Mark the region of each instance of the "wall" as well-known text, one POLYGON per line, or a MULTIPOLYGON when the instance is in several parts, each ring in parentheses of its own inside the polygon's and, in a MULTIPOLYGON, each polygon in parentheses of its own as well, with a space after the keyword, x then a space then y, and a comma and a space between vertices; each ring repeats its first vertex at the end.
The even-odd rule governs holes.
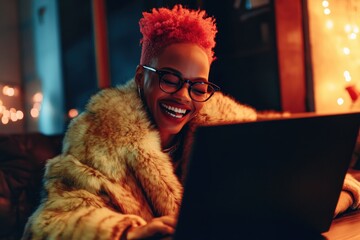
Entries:
MULTIPOLYGON (((11 80, 18 83, 23 82, 26 90, 24 96, 26 125, 14 130, 41 131, 47 133, 55 133, 64 131, 69 119, 66 113, 73 108, 82 111, 89 98, 100 89, 97 84, 91 1, 52 0, 46 1, 31 1, 27 0, 9 1, 1 0, 2 23, 13 24, 12 34, 5 32, 4 24, 0 29, 2 46, 9 57, 5 57, 8 61, 0 66, 2 73, 12 72, 11 80), (31 118, 30 113, 34 107, 40 105, 33 99, 39 91, 43 93, 40 118, 31 118), (4 67, 11 63, 11 67, 4 67), (8 10, 11 6, 14 10, 8 10), (20 6, 16 6, 18 1, 20 6)), ((220 85, 224 91, 236 97, 239 101, 253 106, 260 110, 288 110, 299 103, 305 105, 304 94, 298 91, 293 79, 303 78, 302 74, 294 73, 293 69, 301 57, 299 44, 282 49, 289 50, 282 59, 278 59, 279 48, 285 43, 297 43, 294 39, 300 40, 301 36, 291 34, 291 30, 287 35, 278 27, 279 19, 274 4, 287 3, 281 0, 263 1, 256 9, 251 9, 247 1, 245 9, 238 6, 233 1, 224 0, 220 9, 215 1, 181 1, 194 9, 200 6, 216 17, 218 29, 216 53, 218 60, 214 62, 211 74, 211 80, 220 85), (288 92, 280 87, 283 79, 293 90, 288 92), (280 61, 294 66, 278 66, 280 61), (288 98, 284 104, 283 92, 287 93, 288 98), (293 75, 282 75, 284 70, 293 75), (277 45, 280 36, 284 42, 277 45), (295 61, 289 61, 290 56, 295 61)), ((138 27, 138 22, 142 11, 165 5, 173 5, 176 1, 161 1, 151 2, 140 0, 129 2, 121 2, 114 0, 106 0, 111 80, 111 85, 121 84, 131 78, 139 61, 141 47, 139 41, 141 37, 138 27)), ((293 15, 283 13, 281 23, 286 23, 293 15)), ((297 22, 297 28, 302 26, 297 22)), ((243 1, 235 1, 243 4, 243 1)))
POLYGON ((57 0, 47 1, 38 1, 20 0, 16 1, 8 0, 0 0, 0 86, 1 114, 0 133, 42 132, 46 134, 54 134, 63 132, 65 127, 64 123, 65 119, 63 107, 63 85, 61 63, 57 6, 57 0), (4 92, 4 85, 8 86, 8 93, 4 92), (12 97, 11 90, 15 90, 12 97), (7 120, 4 117, 9 116, 7 120))
POLYGON ((17 110, 23 112, 23 108, 21 96, 22 89, 21 80, 21 66, 19 45, 20 43, 19 22, 18 9, 18 2, 11 0, 0 0, 0 76, 0 133, 8 133, 10 132, 19 133, 24 131, 24 119, 19 119, 15 118, 17 110), (8 86, 15 91, 12 95, 12 90, 8 93, 4 92, 4 87, 8 86))
POLYGON ((325 1, 312 1, 308 0, 308 6, 310 25, 310 39, 312 56, 315 100, 316 112, 340 112, 352 110, 352 100, 345 87, 354 86, 359 92, 360 86, 360 43, 359 38, 360 20, 359 16, 360 6, 360 1, 345 0, 337 1, 333 0, 325 1))
POLYGON ((41 84, 41 90, 43 95, 40 113, 39 126, 39 131, 48 134, 55 134, 64 132, 66 115, 65 116, 62 64, 60 34, 58 4, 57 0, 38 1, 34 0, 32 8, 33 12, 32 14, 34 23, 35 62, 37 75, 41 84))

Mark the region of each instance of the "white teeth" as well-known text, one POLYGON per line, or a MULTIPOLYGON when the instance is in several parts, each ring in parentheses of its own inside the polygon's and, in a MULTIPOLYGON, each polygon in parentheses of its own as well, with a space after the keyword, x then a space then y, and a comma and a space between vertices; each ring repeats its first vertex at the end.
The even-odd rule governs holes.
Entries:
POLYGON ((184 114, 186 113, 186 109, 183 109, 170 106, 163 104, 162 105, 162 106, 169 110, 170 110, 177 113, 184 114))
POLYGON ((176 115, 172 113, 168 112, 167 111, 168 114, 175 118, 180 118, 183 116, 179 115, 176 115))

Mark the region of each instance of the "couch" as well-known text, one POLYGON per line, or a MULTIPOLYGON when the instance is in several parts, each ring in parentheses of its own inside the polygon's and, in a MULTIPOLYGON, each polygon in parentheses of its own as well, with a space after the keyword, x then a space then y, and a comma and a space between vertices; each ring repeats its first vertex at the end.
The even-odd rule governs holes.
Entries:
POLYGON ((46 160, 51 158, 60 153, 62 144, 63 135, 48 136, 38 133, 0 135, 0 227, 0 239, 20 239, 27 219, 39 204, 42 184, 42 178, 44 171, 44 167, 46 160))

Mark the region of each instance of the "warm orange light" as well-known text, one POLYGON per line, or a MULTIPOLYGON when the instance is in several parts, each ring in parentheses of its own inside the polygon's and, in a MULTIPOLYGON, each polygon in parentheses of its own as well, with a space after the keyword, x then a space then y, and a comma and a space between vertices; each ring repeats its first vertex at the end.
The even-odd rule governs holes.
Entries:
POLYGON ((15 94, 15 89, 6 85, 3 87, 3 94, 9 96, 14 96, 15 94))
POLYGON ((41 102, 43 98, 43 96, 41 92, 39 92, 33 95, 33 102, 41 102))
POLYGON ((357 25, 356 24, 353 28, 353 32, 355 33, 359 33, 359 29, 357 25))
POLYGON ((16 122, 18 119, 16 115, 16 111, 15 113, 13 112, 11 112, 11 116, 10 117, 11 121, 16 122))
POLYGON ((18 119, 20 120, 23 119, 24 115, 25 114, 21 111, 19 109, 16 113, 17 120, 18 119))
POLYGON ((352 26, 350 24, 346 24, 344 28, 345 32, 350 33, 352 29, 352 26))
POLYGON ((358 35, 360 24, 360 18, 357 18, 360 5, 360 1, 347 0, 337 1, 324 1, 308 1, 309 26, 310 32, 310 43, 312 47, 311 57, 312 61, 314 89, 315 108, 317 112, 347 111, 354 106, 353 102, 356 101, 360 103, 360 96, 356 95, 359 99, 355 100, 346 96, 349 94, 346 88, 350 85, 360 87, 360 73, 359 69, 360 57, 360 44, 358 35))
POLYGON ((326 28, 331 29, 333 29, 334 25, 332 20, 327 20, 326 23, 326 28))
POLYGON ((5 125, 9 122, 9 118, 8 117, 2 116, 1 120, 4 125, 5 125))
POLYGON ((39 117, 39 110, 35 108, 32 108, 30 111, 30 115, 34 118, 35 118, 39 117))
POLYGON ((344 77, 346 82, 350 82, 351 81, 351 77, 350 72, 346 70, 345 72, 344 70, 344 77))
POLYGON ((75 117, 79 115, 77 114, 79 114, 77 109, 70 109, 68 113, 68 115, 70 118, 74 118, 75 117))
POLYGON ((357 34, 353 32, 354 33, 350 33, 348 36, 349 39, 352 40, 353 40, 357 38, 357 34))
POLYGON ((10 116, 10 111, 6 109, 4 109, 4 111, 2 113, 4 117, 9 118, 10 116))
POLYGON ((338 98, 337 100, 337 104, 340 106, 344 104, 344 102, 345 102, 343 98, 338 98))
POLYGON ((36 103, 33 104, 33 108, 35 108, 39 110, 41 109, 41 103, 36 102, 36 103))
POLYGON ((343 49, 343 53, 346 55, 349 55, 351 52, 349 48, 348 47, 344 47, 343 49))
POLYGON ((324 11, 325 16, 326 15, 330 15, 331 11, 329 8, 325 8, 324 11))
POLYGON ((329 2, 325 0, 323 1, 322 2, 322 6, 326 8, 329 6, 329 2))

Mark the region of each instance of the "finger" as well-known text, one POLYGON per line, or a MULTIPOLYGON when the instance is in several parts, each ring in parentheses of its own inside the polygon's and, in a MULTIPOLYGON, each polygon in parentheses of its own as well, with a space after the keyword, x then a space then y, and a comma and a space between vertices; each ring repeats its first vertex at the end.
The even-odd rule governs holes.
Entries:
POLYGON ((127 234, 127 239, 142 239, 157 236, 157 237, 162 236, 172 235, 175 231, 176 230, 172 227, 165 224, 161 221, 152 221, 147 224, 143 226, 130 228, 127 234))
POLYGON ((160 221, 155 221, 148 224, 147 225, 147 231, 150 237, 156 234, 166 235, 170 235, 174 234, 175 230, 174 227, 168 225, 160 221))
POLYGON ((345 191, 342 191, 339 198, 335 211, 334 216, 335 217, 343 212, 344 212, 351 206, 353 202, 351 194, 345 191))
POLYGON ((177 219, 175 217, 171 216, 161 216, 163 217, 155 218, 154 217, 153 221, 160 221, 167 225, 172 227, 175 228, 177 223, 177 219))
POLYGON ((131 224, 133 227, 137 227, 142 226, 147 224, 147 222, 142 218, 138 216, 134 215, 130 215, 132 218, 131 224))

